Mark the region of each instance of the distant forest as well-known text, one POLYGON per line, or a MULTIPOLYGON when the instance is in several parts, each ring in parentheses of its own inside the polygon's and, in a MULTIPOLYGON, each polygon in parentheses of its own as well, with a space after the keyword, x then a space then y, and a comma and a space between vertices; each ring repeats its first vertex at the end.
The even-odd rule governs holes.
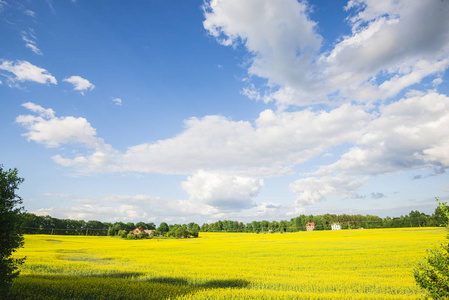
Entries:
POLYGON ((302 231, 306 231, 306 225, 309 221, 315 223, 316 230, 331 230, 332 224, 337 223, 341 224, 342 229, 360 229, 414 227, 434 227, 445 226, 449 222, 438 207, 432 215, 427 215, 418 211, 411 211, 408 215, 397 217, 389 217, 383 218, 371 215, 349 215, 345 214, 339 215, 332 214, 318 215, 301 215, 290 220, 274 221, 254 221, 246 224, 242 222, 226 220, 212 223, 205 223, 200 226, 193 222, 186 224, 169 224, 162 222, 158 227, 153 223, 146 223, 142 222, 134 223, 89 221, 54 218, 50 216, 40 216, 30 213, 23 213, 23 233, 30 234, 84 235, 106 236, 105 235, 115 236, 120 231, 124 231, 128 232, 133 230, 137 227, 147 230, 154 230, 153 236, 171 236, 178 229, 182 227, 190 232, 196 233, 201 232, 237 232, 260 233, 281 233, 302 231))

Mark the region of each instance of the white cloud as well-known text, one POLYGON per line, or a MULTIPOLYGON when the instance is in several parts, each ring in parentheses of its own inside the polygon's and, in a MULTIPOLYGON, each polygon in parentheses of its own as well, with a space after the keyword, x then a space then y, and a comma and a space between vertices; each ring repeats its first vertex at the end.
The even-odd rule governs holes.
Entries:
POLYGON ((433 169, 437 173, 441 173, 449 167, 449 97, 433 92, 425 94, 412 94, 408 97, 380 108, 378 117, 362 130, 361 137, 354 146, 341 156, 339 160, 329 165, 321 166, 312 176, 298 180, 291 186, 292 192, 299 194, 296 204, 300 207, 322 200, 331 195, 336 195, 342 198, 357 197, 357 190, 367 180, 368 176, 399 173, 410 170, 433 169))
POLYGON ((80 153, 74 158, 65 158, 57 155, 53 158, 60 165, 74 167, 82 173, 101 172, 128 172, 190 175, 201 170, 212 172, 231 172, 236 175, 253 177, 270 176, 278 176, 291 172, 292 167, 319 155, 331 148, 346 142, 353 142, 360 137, 360 129, 370 122, 372 116, 364 112, 361 107, 345 105, 330 111, 313 112, 309 110, 277 113, 270 110, 263 111, 254 123, 243 121, 233 121, 220 116, 207 116, 201 119, 193 118, 186 121, 186 129, 173 138, 129 147, 123 154, 96 136, 96 131, 85 118, 77 117, 56 117, 50 108, 47 116, 42 115, 45 109, 31 104, 24 104, 27 108, 39 114, 39 116, 26 115, 17 117, 17 121, 29 130, 25 135, 31 140, 44 144, 48 147, 56 147, 62 144, 75 143, 85 147, 94 149, 93 153, 80 153))
POLYGON ((71 77, 63 79, 64 82, 68 82, 72 84, 74 86, 74 90, 79 91, 83 96, 85 91, 92 90, 95 86, 88 81, 88 80, 83 78, 79 76, 71 76, 71 77))
POLYGON ((104 147, 104 143, 102 139, 96 137, 96 131, 85 118, 66 117, 56 118, 52 109, 46 109, 33 103, 28 102, 21 105, 39 115, 21 115, 16 118, 16 122, 20 124, 29 131, 23 135, 28 139, 43 144, 48 147, 57 147, 62 144, 71 143, 77 143, 89 148, 99 148, 104 147))
POLYGON ((118 98, 113 98, 112 100, 115 105, 121 106, 122 104, 122 99, 118 98))
POLYGON ((15 77, 8 74, 2 74, 7 77, 10 87, 17 86, 17 82, 31 81, 44 84, 46 83, 57 84, 57 80, 46 70, 38 67, 26 61, 14 61, 0 60, 0 70, 3 70, 13 74, 15 77))
POLYGON ((206 204, 217 208, 221 210, 239 210, 249 208, 255 205, 254 204, 251 198, 255 197, 263 186, 263 180, 249 177, 237 176, 230 174, 201 171, 197 171, 194 175, 188 177, 187 181, 182 182, 182 188, 189 194, 192 201, 198 200, 206 204))
POLYGON ((38 113, 41 117, 50 119, 55 117, 55 113, 53 109, 49 108, 50 109, 46 109, 39 105, 29 102, 22 104, 22 106, 33 112, 38 113))
POLYGON ((356 192, 368 178, 343 177, 345 176, 332 177, 330 176, 323 176, 321 177, 311 177, 297 180, 289 186, 292 192, 299 194, 295 203, 297 207, 302 207, 306 205, 314 204, 315 202, 323 200, 330 195, 338 195, 341 199, 356 198, 361 197, 356 192))
POLYGON ((316 23, 308 18, 308 9, 306 3, 300 3, 296 0, 280 1, 265 0, 237 1, 226 1, 215 0, 205 3, 205 15, 204 28, 223 45, 237 45, 240 40, 253 56, 248 70, 251 75, 255 75, 268 79, 270 85, 294 85, 299 84, 303 89, 307 89, 307 77, 311 75, 304 69, 313 70, 312 60, 321 46, 322 38, 316 31, 316 23))
POLYGON ((385 2, 368 0, 349 3, 348 8, 357 8, 357 14, 350 19, 353 26, 352 35, 345 38, 339 43, 335 47, 328 56, 321 58, 327 63, 326 71, 328 78, 332 78, 333 85, 345 85, 350 87, 339 91, 344 95, 366 98, 368 100, 376 100, 380 98, 387 98, 395 95, 404 88, 418 82, 426 76, 439 73, 448 67, 449 29, 449 22, 447 16, 449 12, 449 5, 443 1, 437 1, 430 3, 425 3, 421 1, 405 1, 385 2))
POLYGON ((297 112, 286 112, 277 114, 270 110, 263 111, 253 125, 246 121, 232 121, 220 116, 207 116, 201 119, 193 118, 186 121, 186 129, 175 137, 149 144, 142 144, 130 147, 122 156, 122 164, 128 171, 187 174, 200 170, 217 171, 232 171, 247 176, 254 174, 268 176, 275 176, 290 172, 292 166, 306 161, 318 155, 327 149, 342 143, 355 140, 358 136, 358 129, 368 123, 371 117, 360 108, 347 105, 328 112, 313 112, 308 110, 297 112))
POLYGON ((268 79, 268 88, 248 88, 243 91, 253 99, 267 101, 275 100, 282 107, 289 105, 305 105, 335 101, 349 97, 351 100, 363 102, 389 98, 396 95, 405 88, 419 82, 426 76, 438 74, 447 69, 449 60, 449 4, 445 1, 433 1, 429 3, 418 0, 403 0, 391 2, 377 1, 350 1, 347 7, 348 12, 356 11, 355 15, 348 18, 352 26, 352 35, 342 37, 329 52, 321 52, 322 38, 317 32, 316 23, 309 18, 307 2, 266 0, 262 1, 228 1, 213 0, 206 2, 204 28, 222 44, 235 46, 240 40, 252 56, 248 70, 249 74, 268 79))
POLYGON ((186 121, 186 129, 175 137, 148 144, 142 144, 130 147, 122 154, 96 136, 96 131, 85 118, 56 117, 53 110, 29 103, 23 105, 39 115, 18 116, 17 121, 29 130, 25 135, 31 140, 42 143, 48 147, 55 147, 65 144, 76 144, 93 149, 93 153, 82 154, 81 148, 76 157, 70 158, 54 155, 53 160, 62 166, 71 167, 83 174, 98 172, 124 172, 178 174, 190 175, 182 185, 183 189, 190 195, 190 202, 200 202, 222 213, 234 209, 234 211, 250 208, 257 204, 252 200, 263 186, 263 181, 258 178, 269 176, 280 176, 291 172, 293 167, 324 153, 331 148, 347 142, 354 142, 361 137, 360 129, 366 127, 373 117, 358 106, 345 105, 330 111, 313 112, 309 110, 294 112, 282 112, 276 113, 270 110, 263 111, 253 123, 242 121, 232 121, 220 116, 207 116, 201 119, 193 118, 186 121))
POLYGON ((22 39, 26 43, 26 47, 31 49, 34 53, 38 55, 42 55, 42 53, 40 49, 37 46, 36 38, 31 29, 29 32, 22 31, 21 33, 22 39))
POLYGON ((98 143, 93 153, 87 156, 79 155, 72 159, 65 158, 58 154, 52 157, 55 162, 65 167, 71 167, 77 169, 78 173, 83 174, 89 174, 97 172, 109 172, 113 173, 118 172, 126 172, 127 170, 121 166, 118 162, 121 154, 110 145, 104 144, 102 139, 98 139, 93 141, 98 143))
POLYGON ((325 174, 336 172, 342 172, 346 174, 373 174, 371 175, 399 172, 405 170, 420 168, 449 168, 449 100, 447 96, 432 92, 427 94, 410 97, 380 108, 380 116, 364 129, 364 133, 357 145, 343 155, 340 160, 331 165, 322 167, 319 172, 325 174))

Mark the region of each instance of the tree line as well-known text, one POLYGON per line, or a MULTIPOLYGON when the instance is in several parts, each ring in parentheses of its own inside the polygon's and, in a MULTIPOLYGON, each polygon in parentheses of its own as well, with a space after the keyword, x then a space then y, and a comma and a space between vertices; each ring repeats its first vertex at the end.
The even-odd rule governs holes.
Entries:
POLYGON ((228 220, 221 220, 211 223, 205 223, 200 226, 193 222, 186 224, 169 224, 162 222, 158 227, 152 222, 148 223, 142 222, 117 222, 113 223, 109 222, 75 220, 54 218, 50 216, 40 216, 30 213, 23 213, 23 225, 24 233, 31 234, 88 235, 116 236, 126 234, 138 227, 147 230, 153 230, 152 235, 160 237, 197 237, 199 232, 245 232, 260 233, 277 232, 281 233, 290 232, 305 231, 307 223, 311 222, 315 223, 316 230, 331 230, 332 224, 337 223, 341 225, 342 229, 351 229, 364 228, 368 229, 381 228, 420 227, 437 227, 447 225, 447 218, 438 206, 431 216, 416 210, 411 212, 407 215, 398 217, 387 217, 383 218, 372 215, 327 214, 321 215, 301 215, 289 220, 273 221, 255 221, 246 223, 228 220))
POLYGON ((437 207, 434 214, 430 215, 417 211, 411 211, 408 215, 397 217, 387 217, 383 218, 372 215, 359 215, 361 214, 351 215, 346 214, 338 215, 334 214, 316 215, 301 215, 293 218, 289 221, 284 220, 280 221, 255 221, 245 224, 241 222, 225 220, 201 225, 201 232, 253 232, 257 233, 280 232, 280 233, 289 232, 305 231, 307 223, 311 222, 315 223, 315 230, 331 230, 332 224, 336 223, 341 225, 342 229, 351 229, 364 228, 368 229, 379 228, 419 227, 438 227, 447 225, 447 217, 442 213, 440 208, 437 207))

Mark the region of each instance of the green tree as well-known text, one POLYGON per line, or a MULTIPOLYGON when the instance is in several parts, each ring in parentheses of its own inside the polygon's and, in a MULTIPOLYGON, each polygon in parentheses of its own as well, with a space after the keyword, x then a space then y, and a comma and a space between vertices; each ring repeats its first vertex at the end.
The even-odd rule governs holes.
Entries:
MULTIPOLYGON (((428 256, 426 262, 421 262, 419 266, 414 269, 414 276, 418 285, 429 293, 432 298, 437 299, 449 299, 449 244, 447 242, 434 249, 427 250, 428 256)), ((435 198, 438 202, 440 210, 448 219, 449 217, 449 212, 446 203, 440 202, 439 198, 435 198)))
POLYGON ((136 227, 140 227, 145 230, 148 229, 146 223, 142 222, 139 222, 135 224, 136 227))
POLYGON ((115 231, 113 227, 111 225, 108 229, 107 235, 110 236, 114 236, 115 235, 115 231))
POLYGON ((162 222, 157 229, 158 232, 162 235, 163 235, 169 231, 169 226, 166 224, 168 223, 162 222))
POLYGON ((136 227, 134 223, 130 222, 128 222, 127 224, 126 222, 125 228, 127 231, 131 231, 135 229, 136 227))
POLYGON ((18 276, 19 272, 16 271, 19 265, 23 263, 25 258, 12 258, 11 256, 18 248, 23 246, 23 237, 21 233, 21 227, 22 221, 21 219, 22 207, 16 207, 21 204, 23 200, 15 193, 19 185, 23 182, 22 178, 18 177, 18 173, 17 169, 4 170, 2 165, 0 165, 0 294, 5 295, 13 279, 18 276))
POLYGON ((176 229, 175 234, 174 234, 176 238, 186 238, 188 235, 188 231, 184 228, 181 226, 176 229))
POLYGON ((156 225, 152 222, 148 223, 146 223, 147 229, 150 230, 154 230, 156 229, 156 225))

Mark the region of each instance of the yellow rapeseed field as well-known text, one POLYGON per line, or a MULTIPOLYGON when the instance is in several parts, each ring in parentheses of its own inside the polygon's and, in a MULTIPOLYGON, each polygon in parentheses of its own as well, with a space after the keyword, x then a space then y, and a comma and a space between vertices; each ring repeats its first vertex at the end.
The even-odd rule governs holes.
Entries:
POLYGON ((200 233, 200 237, 195 239, 181 239, 123 240, 118 238, 102 237, 39 235, 25 235, 25 248, 18 250, 17 257, 27 256, 26 262, 21 268, 21 275, 13 283, 12 296, 22 299, 418 299, 424 295, 414 282, 413 269, 426 255, 425 250, 442 242, 447 234, 446 229, 432 228, 401 229, 324 231, 304 232, 281 234, 211 233, 200 233))

